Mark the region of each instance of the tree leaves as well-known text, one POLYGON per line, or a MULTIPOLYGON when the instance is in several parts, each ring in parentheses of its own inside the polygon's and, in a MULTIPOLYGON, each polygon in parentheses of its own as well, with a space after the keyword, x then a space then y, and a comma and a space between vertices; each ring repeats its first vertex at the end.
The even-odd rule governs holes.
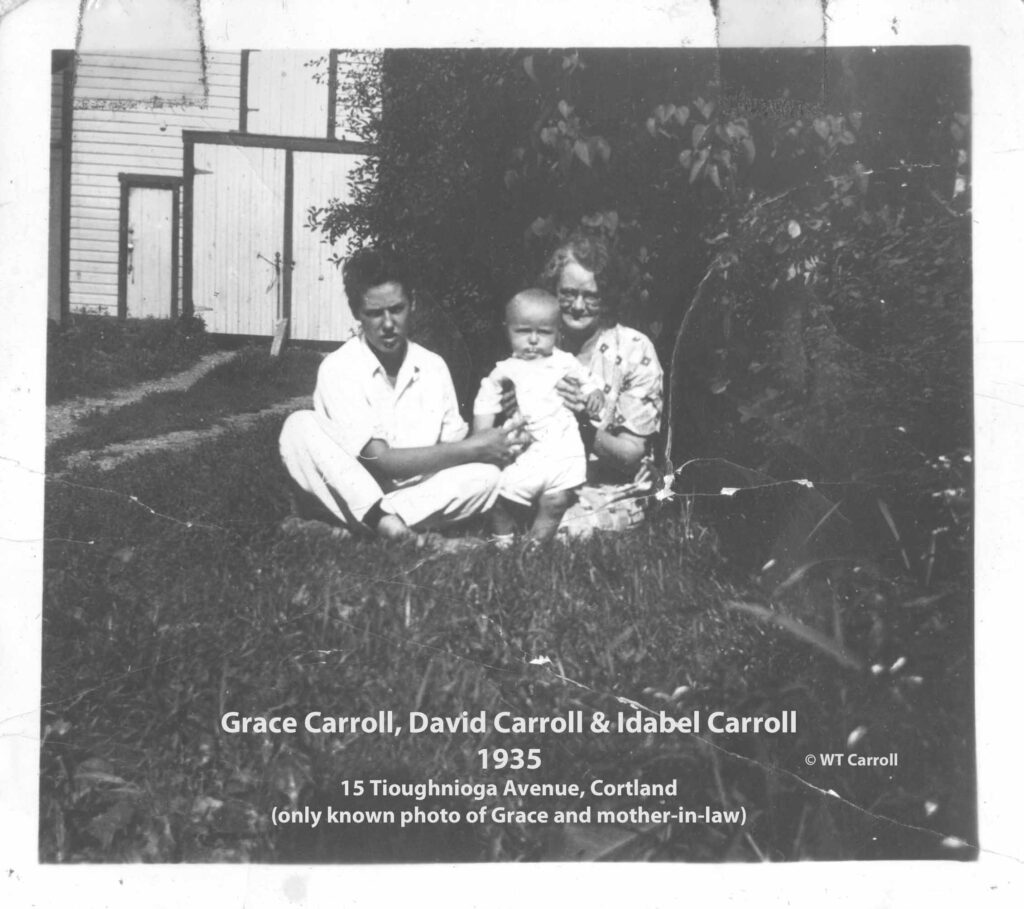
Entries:
POLYGON ((608 141, 602 137, 596 136, 590 140, 593 148, 601 159, 606 163, 610 160, 611 154, 611 147, 608 141))
POLYGON ((709 120, 715 109, 715 104, 711 101, 706 102, 699 96, 694 102, 694 106, 701 114, 705 120, 709 120))
POLYGON ((698 152, 690 170, 689 179, 689 183, 694 184, 710 154, 710 148, 704 148, 698 152))
POLYGON ((591 152, 588 143, 582 140, 577 140, 573 146, 573 151, 577 158, 588 167, 591 165, 591 152))
POLYGON ((675 112, 675 105, 669 104, 659 104, 655 109, 655 117, 660 124, 664 124, 670 116, 674 116, 675 112))
POLYGON ((619 225, 619 216, 617 212, 612 210, 584 215, 581 219, 581 223, 585 226, 591 229, 606 229, 609 235, 614 235, 619 225))

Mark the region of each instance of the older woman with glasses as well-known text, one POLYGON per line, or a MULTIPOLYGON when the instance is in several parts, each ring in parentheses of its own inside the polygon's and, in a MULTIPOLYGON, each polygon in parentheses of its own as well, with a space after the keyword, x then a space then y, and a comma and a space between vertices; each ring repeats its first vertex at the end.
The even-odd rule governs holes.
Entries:
POLYGON ((617 322, 618 293, 622 279, 620 263, 600 238, 576 234, 554 252, 542 273, 540 283, 557 297, 561 311, 561 348, 575 355, 605 393, 605 405, 598 419, 586 420, 585 399, 577 382, 566 378, 557 387, 568 405, 581 416, 581 429, 589 456, 588 483, 580 493, 579 500, 564 516, 560 531, 571 536, 587 535, 595 529, 620 530, 643 520, 642 499, 651 482, 646 468, 653 440, 660 427, 663 396, 663 372, 652 342, 642 333, 617 322))

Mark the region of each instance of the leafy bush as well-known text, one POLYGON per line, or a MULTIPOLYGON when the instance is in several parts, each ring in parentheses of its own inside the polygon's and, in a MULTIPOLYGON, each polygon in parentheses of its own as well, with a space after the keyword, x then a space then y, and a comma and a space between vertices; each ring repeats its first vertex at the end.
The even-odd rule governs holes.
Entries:
MULTIPOLYGON (((922 174, 948 198, 957 178, 963 180, 960 202, 970 195, 959 154, 950 158, 949 132, 934 126, 967 109, 967 55, 955 49, 831 49, 825 58, 814 52, 628 50, 386 51, 371 58, 344 100, 365 113, 358 127, 377 150, 356 173, 352 203, 325 200, 309 221, 335 241, 347 234, 351 243, 382 242, 401 248, 424 288, 435 295, 467 338, 478 373, 492 354, 501 303, 535 278, 548 251, 569 232, 582 227, 605 234, 631 264, 631 278, 622 303, 625 318, 661 338, 666 355, 689 302, 716 252, 706 244, 723 213, 738 217, 778 192, 802 199, 794 190, 832 174, 894 168, 893 179, 922 174)), ((966 125, 954 120, 953 136, 966 160, 966 125)), ((874 178, 872 191, 894 181, 874 178)))
POLYGON ((942 503, 960 489, 958 509, 970 508, 970 482, 942 487, 939 457, 969 464, 971 437, 970 105, 967 52, 961 48, 832 48, 821 51, 709 51, 577 49, 481 51, 384 51, 353 85, 353 97, 368 113, 360 128, 379 150, 357 173, 352 203, 326 202, 310 219, 332 238, 389 243, 403 250, 445 318, 433 320, 440 350, 451 359, 464 397, 500 351, 499 303, 533 279, 549 250, 569 232, 581 228, 604 234, 628 262, 621 316, 651 334, 671 375, 666 448, 676 466, 691 457, 728 458, 768 476, 870 487, 887 502, 908 563, 922 580, 936 561, 961 567, 969 562, 970 535, 942 503))

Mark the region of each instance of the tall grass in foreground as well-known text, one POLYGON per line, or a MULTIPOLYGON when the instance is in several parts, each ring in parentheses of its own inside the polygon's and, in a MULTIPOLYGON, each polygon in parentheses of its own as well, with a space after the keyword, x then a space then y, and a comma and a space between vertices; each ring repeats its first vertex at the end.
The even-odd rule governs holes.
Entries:
MULTIPOLYGON (((281 537, 276 525, 287 510, 284 476, 275 455, 279 420, 265 420, 253 430, 180 454, 155 455, 106 474, 89 472, 47 486, 44 612, 41 858, 45 861, 343 861, 537 859, 593 855, 593 837, 606 838, 608 855, 676 860, 969 857, 974 839, 969 604, 954 597, 922 603, 900 581, 870 573, 808 574, 773 601, 721 561, 707 533, 700 544, 670 504, 640 531, 532 553, 482 551, 442 557, 365 542, 281 537), (675 825, 644 831, 602 828, 585 840, 572 828, 518 824, 440 827, 272 828, 268 819, 273 806, 359 806, 341 796, 340 781, 370 777, 398 781, 502 781, 680 780, 680 804, 748 809, 747 827, 675 825), (750 715, 797 710, 797 736, 521 735, 512 742, 495 735, 427 734, 412 737, 224 735, 217 725, 224 710, 263 715, 370 715, 383 708, 453 716, 464 710, 543 715, 632 709, 621 698, 674 715, 712 709, 750 715), (728 605, 755 601, 825 635, 843 629, 843 647, 872 669, 853 670, 820 646, 728 605), (805 754, 844 751, 852 741, 862 753, 901 753, 899 768, 809 768, 805 754), (542 749, 540 771, 483 771, 476 750, 500 744, 542 749)), ((532 801, 528 807, 560 808, 558 801, 532 801)))

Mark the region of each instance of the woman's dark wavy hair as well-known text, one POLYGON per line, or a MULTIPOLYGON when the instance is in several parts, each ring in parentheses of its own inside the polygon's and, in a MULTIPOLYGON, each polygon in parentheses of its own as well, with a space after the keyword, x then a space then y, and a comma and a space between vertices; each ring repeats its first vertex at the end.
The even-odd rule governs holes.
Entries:
POLYGON ((366 247, 357 251, 347 259, 342 269, 343 286, 352 312, 358 318, 364 299, 365 294, 369 289, 388 283, 396 283, 400 285, 408 298, 412 300, 413 288, 407 267, 399 255, 388 249, 370 247, 366 247))
POLYGON ((614 318, 617 314, 622 295, 626 287, 626 279, 624 263, 618 255, 601 236, 589 233, 576 232, 554 250, 540 274, 538 284, 556 296, 562 270, 571 261, 593 273, 602 299, 605 316, 614 318))

